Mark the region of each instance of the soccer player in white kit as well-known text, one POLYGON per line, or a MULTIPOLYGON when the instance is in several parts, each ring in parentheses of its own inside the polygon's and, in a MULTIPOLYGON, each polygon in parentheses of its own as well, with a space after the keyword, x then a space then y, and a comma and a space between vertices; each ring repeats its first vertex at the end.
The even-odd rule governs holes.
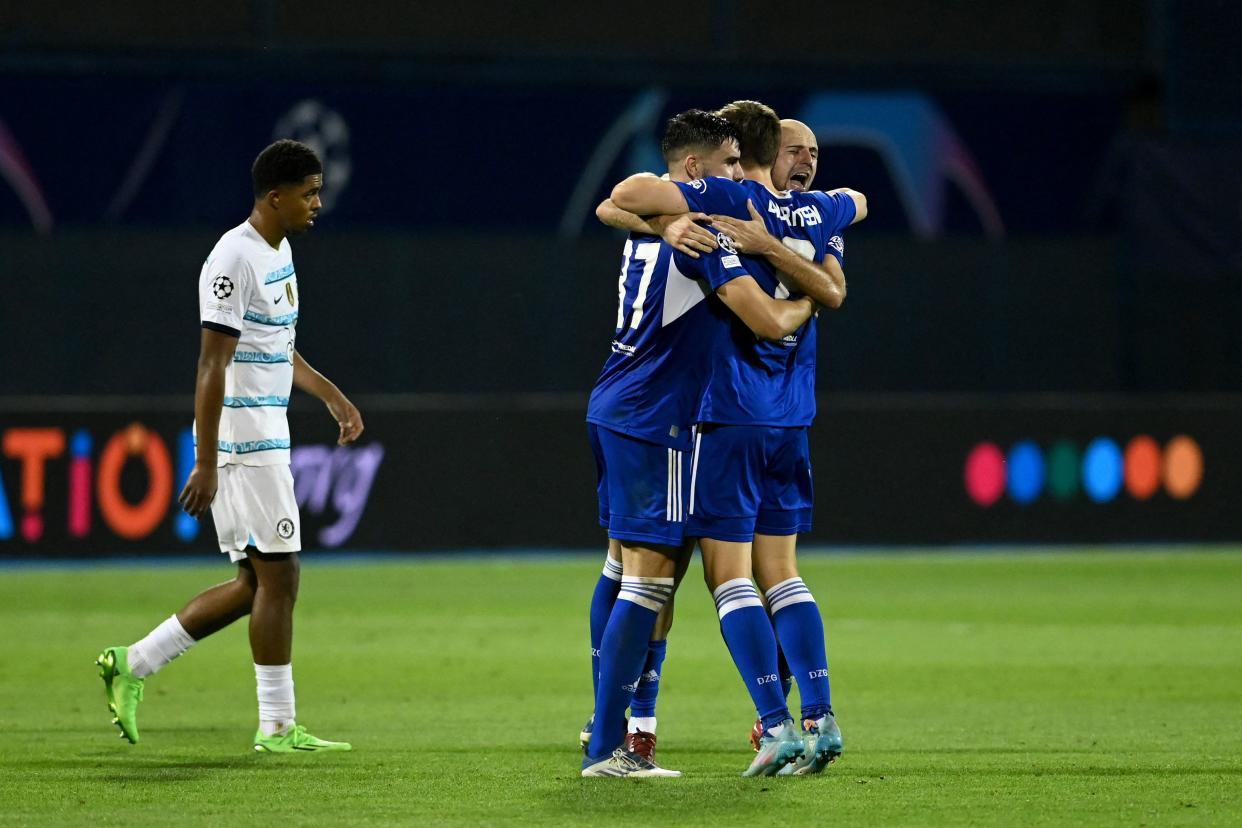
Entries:
POLYGON ((301 302, 287 235, 308 231, 321 207, 322 165, 311 148, 293 140, 279 140, 262 151, 251 168, 256 202, 248 220, 223 235, 204 264, 199 279, 201 342, 195 401, 196 463, 178 500, 187 513, 200 517, 210 506, 221 550, 239 565, 236 578, 206 590, 132 646, 106 648, 97 660, 114 720, 126 740, 137 744, 136 710, 146 679, 199 640, 250 614, 249 635, 257 682, 259 726, 254 739, 254 750, 279 753, 352 749, 348 743, 317 739, 296 723, 291 661, 292 615, 298 589, 300 526, 290 466, 290 440, 286 412, 292 385, 321 398, 339 426, 339 444, 354 442, 364 430, 360 412, 333 383, 313 369, 295 349, 295 329, 301 302))

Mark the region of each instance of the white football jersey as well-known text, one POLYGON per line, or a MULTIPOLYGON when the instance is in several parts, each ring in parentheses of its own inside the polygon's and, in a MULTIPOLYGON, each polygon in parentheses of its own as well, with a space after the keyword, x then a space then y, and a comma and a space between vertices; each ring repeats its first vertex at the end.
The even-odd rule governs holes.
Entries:
POLYGON ((282 240, 279 250, 273 249, 247 220, 222 236, 203 265, 199 282, 199 304, 202 327, 239 336, 233 362, 226 369, 224 398, 219 430, 218 465, 235 464, 258 466, 290 463, 290 436, 286 412, 292 385, 298 298, 297 283, 288 240, 282 240))

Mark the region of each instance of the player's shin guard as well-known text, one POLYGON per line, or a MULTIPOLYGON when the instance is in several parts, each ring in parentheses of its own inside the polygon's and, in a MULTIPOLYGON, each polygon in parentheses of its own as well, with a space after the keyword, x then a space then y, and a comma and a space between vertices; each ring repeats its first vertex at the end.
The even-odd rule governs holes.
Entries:
POLYGON ((598 685, 600 665, 600 650, 604 632, 616 601, 621 586, 622 572, 622 564, 606 555, 604 566, 593 593, 589 611, 591 647, 593 692, 598 692, 598 685))
POLYGON ((831 702, 823 625, 816 601, 801 579, 796 577, 779 583, 767 591, 766 596, 778 638, 797 682, 802 703, 802 718, 816 718, 831 712, 831 702))
POLYGON ((588 757, 600 758, 608 755, 625 741, 625 712, 632 699, 647 656, 649 642, 660 610, 672 594, 674 579, 625 576, 601 642, 600 673, 596 701, 594 726, 587 752, 588 757))
POLYGON ((746 685, 765 728, 773 727, 790 717, 780 683, 777 665, 776 644, 771 624, 753 582, 746 578, 737 578, 719 585, 713 592, 720 620, 721 630, 736 666, 746 685))
MULTIPOLYGON (((662 671, 662 665, 665 659, 667 646, 667 640, 649 641, 646 660, 636 692, 630 706, 631 718, 631 732, 635 730, 636 725, 635 720, 649 719, 654 721, 656 714, 656 703, 662 671)), ((639 728, 647 732, 654 732, 654 725, 639 728)))

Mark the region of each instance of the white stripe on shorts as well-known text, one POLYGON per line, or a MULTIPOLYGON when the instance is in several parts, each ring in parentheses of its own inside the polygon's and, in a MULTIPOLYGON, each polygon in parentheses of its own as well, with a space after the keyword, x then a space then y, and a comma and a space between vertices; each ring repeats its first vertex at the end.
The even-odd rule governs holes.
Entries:
POLYGON ((676 488, 677 496, 676 500, 677 504, 677 522, 684 522, 685 516, 684 511, 683 488, 682 482, 683 472, 683 451, 677 451, 676 462, 676 488))
POLYGON ((666 521, 672 521, 673 503, 673 456, 671 448, 667 448, 667 466, 666 489, 666 521))
POLYGON ((697 469, 701 445, 702 433, 696 431, 694 437, 694 443, 691 478, 689 515, 694 515, 694 510, 697 476, 697 469))

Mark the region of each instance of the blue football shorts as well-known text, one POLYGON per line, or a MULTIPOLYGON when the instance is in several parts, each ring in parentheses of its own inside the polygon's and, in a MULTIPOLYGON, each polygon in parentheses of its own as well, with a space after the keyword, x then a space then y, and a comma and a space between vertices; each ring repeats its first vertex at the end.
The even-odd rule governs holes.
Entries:
POLYGON ((806 427, 739 426, 700 424, 695 437, 686 536, 743 542, 751 541, 756 533, 768 535, 793 535, 810 531, 812 524, 813 490, 808 434, 806 427))
POLYGON ((643 543, 680 546, 683 540, 687 505, 684 494, 689 491, 690 453, 666 447, 588 423, 588 435, 596 462, 599 521, 613 539, 643 543))

